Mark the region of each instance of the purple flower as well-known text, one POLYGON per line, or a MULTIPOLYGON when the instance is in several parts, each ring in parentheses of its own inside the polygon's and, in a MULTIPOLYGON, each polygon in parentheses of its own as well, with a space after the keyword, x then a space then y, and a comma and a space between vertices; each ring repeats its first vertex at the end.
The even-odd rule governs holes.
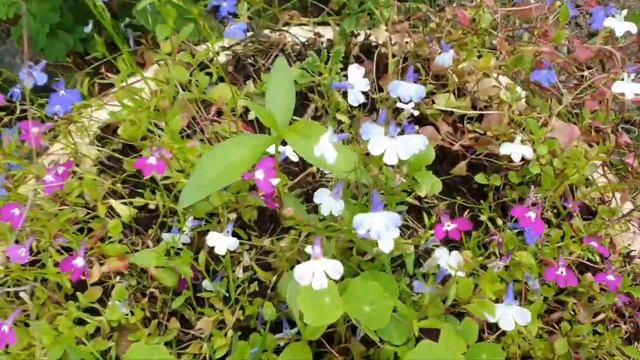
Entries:
POLYGON ((168 167, 164 159, 167 159, 171 157, 171 153, 164 149, 160 148, 151 148, 151 156, 144 156, 137 159, 134 164, 134 168, 142 172, 144 178, 150 178, 154 173, 161 177, 162 175, 163 177, 168 167))
POLYGON ((47 168, 45 176, 43 178, 43 189, 46 194, 49 195, 64 189, 65 184, 72 175, 72 170, 74 166, 74 160, 69 160, 64 163, 47 168))
POLYGON ((18 127, 20 132, 19 140, 29 144, 27 145, 33 149, 38 149, 42 146, 43 142, 42 135, 52 128, 54 125, 47 123, 42 123, 37 120, 23 120, 18 123, 18 127))
POLYGON ((50 95, 49 100, 46 106, 45 111, 48 116, 55 117, 53 116, 61 117, 72 111, 74 105, 82 101, 82 95, 78 89, 65 89, 65 83, 63 79, 51 86, 57 91, 50 95))
POLYGON ((541 289, 540 284, 538 279, 534 277, 527 273, 525 273, 525 279, 527 283, 527 284, 539 297, 541 294, 541 289))
POLYGON ((22 87, 20 84, 16 84, 15 86, 11 88, 7 94, 7 98, 14 102, 18 102, 21 100, 22 96, 22 87))
POLYGON ((234 14, 237 12, 237 0, 211 0, 207 6, 207 10, 211 10, 215 7, 219 7, 218 10, 218 15, 217 13, 218 18, 224 18, 234 14))
POLYGON ((231 21, 225 29, 223 34, 224 38, 229 39, 244 40, 247 36, 248 26, 246 22, 239 22, 231 21))
POLYGON ((489 268, 497 272, 499 272, 503 270, 506 265, 508 265, 512 257, 511 253, 509 252, 504 255, 504 256, 489 264, 488 265, 489 268))
POLYGON ((544 61, 542 67, 532 71, 530 75, 530 81, 539 83, 542 86, 547 88, 552 86, 558 82, 557 76, 551 65, 550 61, 544 61))
POLYGON ((590 17, 589 22, 590 28, 594 31, 598 31, 604 28, 604 20, 608 17, 615 15, 617 11, 615 5, 611 4, 604 6, 599 6, 593 7, 590 11, 590 17))
POLYGON ((23 85, 27 88, 31 88, 35 85, 40 86, 44 85, 47 82, 48 78, 47 74, 43 70, 46 65, 46 61, 42 61, 36 65, 30 62, 18 73, 19 77, 22 81, 23 85))
POLYGON ((435 288, 428 285, 422 281, 417 279, 413 279, 411 283, 412 291, 417 294, 431 294, 436 292, 435 288))
POLYGON ((572 287, 576 287, 578 284, 578 279, 576 275, 563 258, 560 258, 557 264, 554 264, 546 268, 543 274, 543 278, 550 283, 555 283, 561 288, 572 287))
POLYGON ((26 210, 24 206, 18 203, 12 202, 3 205, 0 209, 0 222, 4 222, 10 225, 16 231, 20 229, 25 219, 26 214, 26 210))
POLYGON ((86 244, 83 243, 80 248, 80 250, 66 257, 60 262, 59 267, 61 272, 68 273, 72 282, 75 282, 82 279, 87 279, 90 277, 90 273, 88 265, 86 261, 85 256, 86 244))
POLYGON ((525 237, 527 237, 527 230, 529 230, 529 238, 540 237, 544 234, 545 228, 545 224, 541 217, 542 207, 539 205, 533 207, 523 204, 517 205, 511 208, 510 214, 517 219, 519 225, 525 232, 525 237))
POLYGON ((404 134, 416 134, 418 131, 419 127, 411 122, 405 120, 402 125, 402 130, 404 134))
POLYGON ((518 230, 523 230, 524 237, 527 244, 527 245, 531 246, 535 245, 538 240, 542 237, 542 234, 539 234, 535 232, 532 228, 524 228, 524 227, 517 223, 512 223, 508 225, 513 229, 518 230))
POLYGON ((580 15, 579 11, 577 10, 573 1, 571 0, 567 0, 566 3, 567 7, 569 11, 569 18, 572 18, 580 15))
POLYGON ((469 231, 473 230, 473 225, 470 220, 466 219, 465 217, 461 217, 451 220, 450 215, 446 212, 441 212, 439 217, 440 219, 440 223, 436 224, 434 230, 435 235, 436 239, 441 241, 448 237, 453 240, 459 241, 461 238, 462 232, 469 231))
POLYGON ((277 176, 277 163, 274 157, 266 156, 259 161, 252 172, 247 172, 241 177, 245 180, 254 180, 255 183, 260 195, 265 203, 266 206, 270 208, 277 208, 278 204, 275 200, 277 194, 276 187, 280 180, 277 176))
POLYGON ((573 199, 570 195, 563 198, 562 203, 567 209, 570 212, 575 215, 579 213, 581 207, 582 207, 583 203, 584 202, 573 199))
POLYGON ((617 273, 610 267, 607 272, 600 272, 596 274, 594 278, 597 283, 606 287, 609 291, 613 292, 617 292, 620 288, 622 283, 622 276, 617 273))
POLYGON ((16 264, 22 265, 28 262, 30 258, 30 249, 32 244, 34 240, 33 238, 29 238, 25 244, 13 244, 6 248, 6 254, 10 262, 16 264))
POLYGON ((602 236, 596 236, 587 236, 583 238, 583 243, 592 247, 599 253, 603 256, 607 258, 610 256, 610 252, 608 248, 601 244, 600 241, 602 240, 602 236))
POLYGON ((12 313, 5 321, 0 321, 0 350, 5 350, 7 347, 15 345, 17 340, 16 333, 13 327, 13 324, 17 317, 20 315, 21 311, 20 309, 15 309, 12 313))
POLYGON ((1 199, 5 198, 8 194, 7 190, 4 187, 5 179, 6 179, 4 175, 0 175, 0 199, 1 199))

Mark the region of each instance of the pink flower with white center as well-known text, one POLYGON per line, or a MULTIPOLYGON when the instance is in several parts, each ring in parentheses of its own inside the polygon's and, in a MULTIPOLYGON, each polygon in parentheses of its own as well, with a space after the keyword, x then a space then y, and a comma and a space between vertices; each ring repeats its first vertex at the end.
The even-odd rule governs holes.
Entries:
POLYGON ((10 225, 16 231, 20 229, 25 219, 25 215, 26 210, 24 206, 18 203, 12 202, 3 205, 0 209, 0 222, 4 222, 10 225))
POLYGON ((82 279, 86 279, 90 277, 90 273, 88 265, 86 261, 85 256, 86 245, 83 243, 80 248, 80 250, 66 257, 60 262, 59 267, 60 271, 64 272, 69 274, 72 282, 75 282, 82 279))
POLYGON ((10 262, 16 264, 22 265, 28 262, 30 258, 30 249, 32 244, 34 240, 33 238, 29 238, 25 244, 13 244, 7 247, 6 254, 10 262))
POLYGON ((47 123, 42 123, 37 120, 23 120, 18 123, 18 127, 20 132, 19 140, 24 142, 28 144, 32 149, 39 149, 42 145, 43 141, 42 137, 44 133, 45 133, 53 127, 53 124, 47 123))
POLYGON ((563 258, 560 258, 557 264, 555 264, 546 268, 543 274, 543 278, 548 282, 552 283, 556 283, 560 288, 572 287, 576 287, 578 284, 578 279, 576 275, 563 258))
POLYGON ((261 159, 256 165, 253 171, 244 173, 242 177, 245 180, 254 180, 259 193, 265 203, 266 206, 270 208, 277 208, 278 204, 276 200, 277 195, 276 186, 281 180, 277 177, 277 163, 275 157, 267 156, 261 159))
POLYGON ((164 149, 160 148, 152 148, 150 156, 143 156, 136 160, 134 164, 134 168, 142 172, 144 178, 148 178, 155 174, 161 177, 166 173, 168 167, 165 159, 171 158, 171 153, 164 149))
POLYGON ((622 283, 622 276, 615 272, 613 268, 610 266, 607 272, 600 272, 596 274, 594 278, 597 283, 606 287, 609 291, 613 292, 617 292, 620 288, 622 283))
POLYGON ((611 255, 609 249, 600 243, 600 240, 602 240, 602 236, 595 235, 597 236, 587 236, 583 238, 583 242, 584 244, 592 247, 599 253, 603 256, 607 258, 611 255))
POLYGON ((526 230, 527 229, 534 232, 538 237, 542 236, 545 230, 545 224, 541 217, 542 207, 539 205, 533 207, 523 204, 521 205, 517 205, 511 208, 510 214, 517 219, 519 225, 526 230))
POLYGON ((43 184, 43 191, 48 195, 55 193, 55 192, 63 190, 65 184, 72 175, 71 171, 74 166, 74 162, 72 159, 61 164, 50 167, 46 169, 46 173, 42 180, 43 184))
POLYGON ((13 324, 17 317, 20 315, 21 311, 20 309, 15 309, 12 313, 5 321, 0 321, 0 350, 5 350, 7 347, 16 345, 17 338, 16 333, 13 327, 13 324))
POLYGON ((436 239, 441 241, 448 237, 453 240, 460 241, 462 232, 469 231, 473 230, 473 225, 470 220, 469 220, 464 217, 460 217, 452 220, 447 212, 440 212, 440 223, 436 224, 434 231, 436 239))

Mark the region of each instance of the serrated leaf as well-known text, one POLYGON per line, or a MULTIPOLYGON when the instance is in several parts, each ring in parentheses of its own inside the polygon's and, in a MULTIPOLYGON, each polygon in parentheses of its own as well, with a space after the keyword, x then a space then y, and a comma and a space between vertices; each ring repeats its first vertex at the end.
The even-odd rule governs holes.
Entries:
POLYGON ((271 136, 263 135, 241 134, 225 141, 206 152, 196 164, 190 178, 180 194, 179 207, 183 208, 191 205, 205 198, 209 195, 240 179, 243 173, 251 168, 263 155, 267 147, 273 143, 271 136))
POLYGON ((271 70, 267 84, 265 99, 266 108, 272 113, 280 129, 286 129, 293 115, 296 95, 294 78, 292 69, 288 65, 287 61, 284 57, 280 56, 275 62, 271 70))

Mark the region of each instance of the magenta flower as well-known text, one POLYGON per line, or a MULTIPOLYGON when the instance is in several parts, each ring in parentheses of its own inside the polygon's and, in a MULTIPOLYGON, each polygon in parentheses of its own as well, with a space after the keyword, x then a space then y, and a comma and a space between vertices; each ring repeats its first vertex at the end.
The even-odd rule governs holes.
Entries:
POLYGON ((539 205, 532 207, 523 204, 521 205, 517 205, 511 208, 510 214, 517 219, 519 225, 525 230, 534 231, 532 232, 541 237, 545 230, 545 224, 541 216, 542 207, 539 205))
POLYGON ((600 240, 603 240, 601 236, 595 235, 597 236, 587 236, 583 238, 583 243, 592 247, 599 253, 603 256, 607 258, 611 255, 609 249, 600 243, 600 240))
POLYGON ((607 272, 600 272, 596 274, 594 278, 597 283, 606 287, 609 291, 613 292, 617 292, 620 288, 622 283, 622 276, 615 272, 613 268, 610 266, 607 272))
POLYGON ((85 256, 86 245, 83 243, 80 248, 80 250, 66 257, 60 262, 59 267, 60 271, 64 272, 69 274, 72 282, 75 282, 81 279, 86 279, 90 277, 90 272, 86 261, 85 256))
POLYGON ((134 168, 142 172, 144 178, 150 178, 154 173, 159 176, 163 176, 168 168, 167 164, 164 159, 171 158, 171 153, 164 149, 160 148, 156 148, 151 150, 151 156, 144 156, 136 160, 134 164, 134 168))
POLYGON ((46 173, 42 180, 43 184, 43 188, 44 192, 48 195, 55 193, 55 192, 63 190, 65 184, 72 175, 72 171, 71 171, 74 166, 74 160, 69 160, 61 164, 50 167, 46 169, 46 173))
POLYGON ((470 220, 466 219, 465 217, 461 217, 451 220, 450 215, 446 212, 441 212, 439 217, 440 219, 440 223, 436 224, 434 231, 436 239, 441 241, 448 237, 453 240, 459 241, 461 238, 462 232, 469 231, 473 230, 473 225, 470 220))
POLYGON ((53 124, 46 123, 42 123, 37 120, 23 120, 18 123, 18 127, 20 132, 19 140, 24 142, 28 144, 32 149, 39 149, 42 145, 43 140, 42 135, 52 128, 53 124))
POLYGON ((543 274, 543 278, 548 282, 552 283, 556 283, 560 288, 572 287, 576 287, 578 284, 578 279, 576 275, 563 258, 560 258, 557 264, 555 264, 546 268, 543 274))
POLYGON ((25 217, 25 212, 26 210, 24 206, 18 203, 11 202, 3 205, 0 209, 0 222, 4 222, 10 225, 16 231, 20 229, 24 221, 25 217))
POLYGON ((253 171, 244 173, 242 177, 245 180, 254 180, 255 183, 260 195, 265 203, 266 206, 270 208, 277 208, 278 206, 276 199, 277 194, 276 187, 280 180, 277 176, 277 163, 274 157, 266 156, 261 159, 256 165, 253 171))
POLYGON ((12 313, 5 321, 0 321, 0 350, 5 350, 7 347, 16 345, 17 338, 16 333, 13 327, 13 324, 17 317, 20 315, 21 311, 20 309, 15 309, 12 313))
POLYGON ((6 252, 7 257, 8 257, 10 262, 16 264, 22 265, 28 262, 30 257, 30 249, 32 244, 34 240, 33 238, 29 238, 25 244, 13 244, 7 247, 6 252))

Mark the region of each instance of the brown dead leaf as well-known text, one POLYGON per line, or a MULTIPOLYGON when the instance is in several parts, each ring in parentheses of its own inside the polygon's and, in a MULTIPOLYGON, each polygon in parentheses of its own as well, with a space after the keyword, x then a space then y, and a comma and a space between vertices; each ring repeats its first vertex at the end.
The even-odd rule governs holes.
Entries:
POLYGON ((577 144, 582 137, 580 129, 576 125, 567 123, 560 120, 556 120, 552 125, 552 129, 547 135, 547 137, 555 138, 563 149, 569 148, 577 144))
POLYGON ((467 28, 471 28, 472 24, 470 17, 467 11, 463 8, 458 6, 454 6, 453 9, 459 23, 462 27, 467 28))
POLYGON ((574 39, 573 42, 574 49, 574 53, 573 54, 577 61, 583 63, 588 61, 592 59, 596 54, 595 52, 591 50, 588 46, 583 45, 581 41, 577 39, 574 39))
POLYGON ((215 317, 204 317, 197 322, 193 330, 197 335, 201 337, 205 337, 209 335, 211 332, 216 322, 217 324, 217 318, 215 317))
POLYGON ((494 133, 498 131, 505 126, 505 117, 501 114, 489 113, 491 114, 485 114, 481 123, 480 128, 488 133, 494 133))
POLYGON ((432 126, 426 126, 419 129, 419 133, 426 136, 428 138, 429 142, 432 146, 435 146, 441 143, 442 140, 440 135, 436 129, 432 126))
POLYGON ((463 176, 468 174, 467 169, 468 160, 464 160, 457 164, 454 168, 450 170, 450 174, 457 176, 463 176))

